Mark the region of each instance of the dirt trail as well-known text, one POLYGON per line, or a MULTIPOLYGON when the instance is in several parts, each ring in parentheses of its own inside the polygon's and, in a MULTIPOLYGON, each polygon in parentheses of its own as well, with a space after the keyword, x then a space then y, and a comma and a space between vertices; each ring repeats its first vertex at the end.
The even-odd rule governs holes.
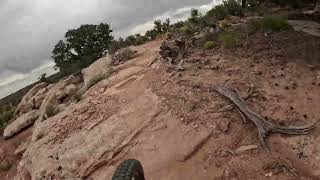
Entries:
MULTIPOLYGON (((267 141, 272 153, 267 153, 259 144, 255 127, 249 123, 244 123, 237 110, 219 111, 230 103, 224 97, 210 90, 211 85, 223 84, 237 89, 243 97, 253 90, 247 101, 252 110, 277 123, 288 125, 300 125, 319 121, 320 113, 320 70, 312 66, 307 66, 303 57, 290 54, 285 37, 305 38, 304 35, 275 33, 268 37, 259 34, 242 45, 232 50, 219 49, 207 50, 204 55, 201 49, 190 49, 185 60, 185 70, 180 72, 158 58, 161 39, 136 47, 139 56, 117 67, 111 77, 100 82, 87 91, 83 100, 67 109, 63 112, 43 122, 36 122, 33 129, 32 140, 24 155, 21 163, 31 174, 34 179, 48 179, 52 178, 79 179, 84 178, 98 180, 110 179, 118 164, 124 159, 133 158, 140 160, 144 167, 146 180, 251 179, 320 179, 320 132, 318 126, 311 134, 303 136, 292 136, 272 135, 267 141), (242 151, 237 148, 256 144, 257 148, 242 151)), ((311 59, 320 55, 313 53, 311 59)), ((319 48, 316 42, 314 48, 319 48)))
POLYGON ((292 137, 276 135, 269 137, 268 142, 272 153, 267 153, 259 144, 255 127, 250 123, 244 124, 241 117, 236 110, 218 112, 221 108, 229 104, 225 98, 210 90, 210 85, 219 84, 225 84, 239 90, 244 97, 250 88, 255 91, 249 99, 249 105, 257 112, 277 123, 289 125, 300 125, 317 121, 320 113, 318 108, 320 104, 319 83, 319 70, 312 70, 301 61, 308 61, 313 58, 301 58, 301 54, 295 59, 288 59, 293 56, 289 50, 278 48, 288 42, 278 37, 297 36, 299 40, 301 34, 291 35, 284 35, 280 33, 273 36, 274 44, 262 43, 271 37, 258 36, 254 42, 248 42, 248 46, 238 47, 236 51, 217 49, 202 54, 202 50, 195 49, 190 51, 185 64, 186 70, 182 72, 176 72, 175 68, 169 66, 164 63, 159 63, 143 74, 143 78, 132 77, 119 85, 122 90, 134 91, 139 85, 139 81, 147 81, 152 91, 161 99, 160 103, 161 111, 135 139, 135 145, 120 153, 116 161, 95 171, 92 175, 93 179, 107 179, 111 177, 117 164, 123 160, 129 158, 135 158, 140 160, 144 166, 147 179, 177 180, 182 179, 303 179, 318 179, 320 170, 319 161, 319 128, 309 135, 292 137), (258 145, 258 149, 249 150, 232 155, 238 148, 247 145, 258 145), (275 48, 267 48, 262 46, 270 46, 275 48))

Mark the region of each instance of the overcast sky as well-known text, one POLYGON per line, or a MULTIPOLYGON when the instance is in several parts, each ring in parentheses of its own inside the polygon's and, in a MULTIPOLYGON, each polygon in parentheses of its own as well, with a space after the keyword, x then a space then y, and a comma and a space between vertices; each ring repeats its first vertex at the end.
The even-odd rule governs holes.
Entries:
POLYGON ((212 0, 0 0, 0 22, 1 26, 0 31, 0 98, 1 98, 27 85, 36 80, 40 73, 46 72, 50 74, 54 72, 52 68, 51 51, 58 40, 62 39, 66 31, 71 28, 76 28, 83 24, 94 24, 102 22, 109 23, 114 31, 113 35, 117 37, 142 32, 151 27, 154 19, 170 17, 177 20, 185 17, 189 12, 191 7, 200 8, 205 11, 214 4, 212 0))

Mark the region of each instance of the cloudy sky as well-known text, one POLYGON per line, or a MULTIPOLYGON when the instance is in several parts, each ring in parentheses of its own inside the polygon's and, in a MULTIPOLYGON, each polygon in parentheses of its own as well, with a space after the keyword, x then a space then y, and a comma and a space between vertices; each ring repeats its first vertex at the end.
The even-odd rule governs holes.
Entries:
POLYGON ((94 24, 102 22, 108 22, 114 31, 113 35, 117 37, 137 33, 141 33, 152 27, 153 20, 158 18, 163 19, 169 17, 173 20, 185 19, 190 12, 190 8, 199 8, 204 12, 220 1, 213 0, 0 0, 0 22, 1 26, 0 31, 0 98, 18 90, 35 81, 43 73, 51 74, 54 73, 52 60, 50 58, 52 49, 57 41, 63 38, 65 32, 69 29, 78 27, 82 24, 94 24))

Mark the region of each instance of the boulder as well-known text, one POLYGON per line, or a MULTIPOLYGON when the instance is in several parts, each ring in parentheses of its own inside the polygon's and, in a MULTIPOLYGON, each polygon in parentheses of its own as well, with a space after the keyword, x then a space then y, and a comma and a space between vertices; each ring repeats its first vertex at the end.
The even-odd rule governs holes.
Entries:
MULTIPOLYGON (((48 118, 50 115, 47 114, 50 109, 55 108, 60 104, 65 103, 64 100, 68 95, 66 92, 66 87, 72 84, 75 85, 75 84, 79 84, 81 81, 81 77, 73 75, 71 75, 59 81, 58 83, 54 84, 46 94, 46 96, 44 99, 40 108, 39 117, 40 120, 44 120, 48 118)), ((71 100, 73 98, 68 98, 68 100, 71 100)))
POLYGON ((32 110, 25 114, 24 114, 18 118, 6 127, 3 134, 4 138, 9 138, 23 130, 25 128, 31 125, 36 121, 39 116, 39 111, 37 110, 32 110))
POLYGON ((48 90, 48 88, 45 88, 49 85, 46 83, 42 83, 35 85, 22 99, 17 108, 15 112, 15 115, 19 115, 17 116, 24 114, 33 109, 37 109, 37 107, 39 108, 44 98, 45 94, 48 90))
POLYGON ((111 56, 106 56, 96 61, 88 67, 82 70, 82 73, 84 81, 84 88, 81 92, 85 92, 88 88, 90 80, 91 80, 95 77, 99 76, 101 74, 109 75, 112 70, 111 60, 111 56))

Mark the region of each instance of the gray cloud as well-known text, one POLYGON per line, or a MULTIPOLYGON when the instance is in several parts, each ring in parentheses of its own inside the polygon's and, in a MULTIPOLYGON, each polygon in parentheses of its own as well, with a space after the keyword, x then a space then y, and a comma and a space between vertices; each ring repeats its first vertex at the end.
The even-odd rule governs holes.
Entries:
MULTIPOLYGON (((114 31, 116 37, 128 35, 137 26, 147 22, 151 22, 154 18, 162 15, 163 13, 173 11, 180 8, 192 6, 197 6, 210 3, 213 0, 163 0, 161 1, 151 0, 60 0, 0 0, 0 22, 1 26, 0 31, 0 84, 14 79, 14 77, 30 77, 25 75, 29 73, 32 74, 32 70, 41 66, 46 66, 50 61, 51 51, 58 40, 62 39, 65 33, 69 29, 78 27, 82 24, 93 24, 103 22, 109 23, 114 31)), ((2 92, 4 87, 0 86, 2 92)))
POLYGON ((16 0, 2 0, 0 4, 0 21, 1 25, 0 34, 0 71, 8 70, 18 72, 27 72, 45 63, 42 59, 49 59, 53 47, 58 40, 61 39, 66 31, 71 28, 75 28, 84 23, 92 23, 107 22, 111 24, 115 35, 119 36, 126 33, 122 30, 146 21, 155 16, 169 10, 192 5, 208 4, 211 0, 166 0, 162 1, 148 0, 119 0, 115 1, 95 0, 53 0, 30 0, 26 1, 16 0))

